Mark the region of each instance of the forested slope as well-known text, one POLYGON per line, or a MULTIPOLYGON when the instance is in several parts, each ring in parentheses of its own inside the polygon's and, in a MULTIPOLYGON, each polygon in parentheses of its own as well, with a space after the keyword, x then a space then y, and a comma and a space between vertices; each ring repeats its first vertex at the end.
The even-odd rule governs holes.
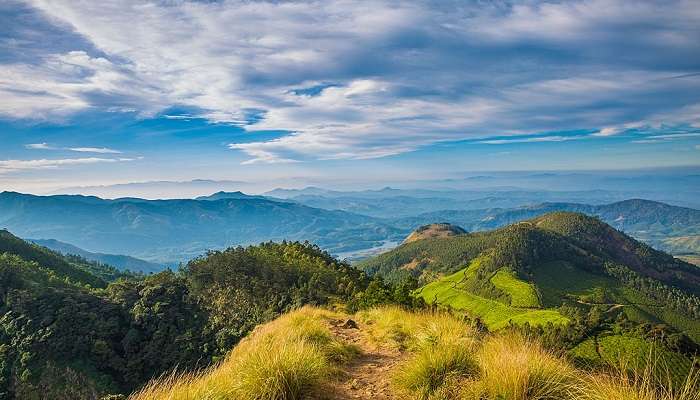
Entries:
POLYGON ((154 377, 174 369, 191 370, 208 365, 222 356, 255 326, 291 309, 306 304, 346 303, 360 295, 370 282, 363 273, 335 260, 314 246, 296 242, 270 243, 209 253, 192 261, 180 272, 164 272, 146 277, 122 277, 108 285, 102 280, 76 268, 64 258, 11 236, 0 252, 0 399, 95 399, 107 393, 128 393, 154 377))

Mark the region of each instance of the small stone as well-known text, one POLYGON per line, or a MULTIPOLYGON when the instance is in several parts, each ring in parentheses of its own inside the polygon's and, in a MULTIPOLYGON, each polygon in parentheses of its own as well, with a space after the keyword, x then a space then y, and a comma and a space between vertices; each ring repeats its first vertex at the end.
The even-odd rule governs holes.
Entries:
POLYGON ((343 325, 341 325, 341 328, 348 329, 358 329, 358 325, 357 324, 354 320, 350 319, 349 319, 345 321, 343 325))

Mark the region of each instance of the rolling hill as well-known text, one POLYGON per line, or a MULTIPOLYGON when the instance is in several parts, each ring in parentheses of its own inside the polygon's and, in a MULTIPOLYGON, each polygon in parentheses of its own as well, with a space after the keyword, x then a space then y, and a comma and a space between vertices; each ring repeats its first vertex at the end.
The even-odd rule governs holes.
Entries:
POLYGON ((563 305, 602 307, 608 312, 622 313, 631 320, 665 323, 700 342, 700 269, 641 243, 595 218, 578 213, 554 212, 491 231, 471 233, 441 238, 432 238, 406 243, 393 250, 357 264, 368 273, 380 275, 391 281, 398 281, 407 276, 415 276, 424 286, 416 293, 428 302, 453 307, 480 318, 493 330, 512 324, 566 324, 568 318, 558 308, 563 305))
POLYGON ((122 276, 126 276, 113 267, 107 265, 89 262, 88 260, 66 257, 47 248, 22 240, 6 230, 0 230, 0 254, 6 253, 18 256, 28 262, 33 262, 54 277, 81 285, 87 285, 97 288, 105 287, 108 282, 122 276))
POLYGON ((300 242, 268 243, 213 252, 191 261, 179 272, 166 271, 146 276, 120 275, 124 279, 108 280, 94 274, 107 267, 97 264, 91 271, 74 260, 20 239, 6 231, 0 231, 0 398, 36 400, 49 399, 97 400, 110 393, 128 394, 153 378, 175 371, 193 371, 213 364, 227 353, 229 349, 257 325, 304 304, 322 304, 351 301, 370 282, 362 272, 336 260, 315 246, 300 242))
POLYGON ((65 255, 73 255, 81 257, 89 261, 105 264, 115 267, 121 270, 128 270, 133 272, 150 273, 159 272, 166 268, 164 265, 154 263, 139 259, 134 257, 114 254, 95 253, 87 251, 76 246, 53 239, 28 239, 28 241, 65 255))
POLYGON ((657 248, 676 254, 700 254, 697 237, 700 233, 700 210, 675 206, 650 200, 633 199, 602 205, 595 205, 572 203, 545 203, 509 209, 499 208, 472 210, 446 210, 427 213, 412 217, 395 220, 393 224, 401 228, 411 228, 436 221, 445 221, 462 227, 470 231, 477 231, 493 229, 555 211, 565 211, 578 212, 597 217, 615 228, 624 232, 657 248))
POLYGON ((341 211, 327 211, 289 202, 280 202, 257 198, 226 198, 218 200, 158 200, 126 199, 108 200, 86 196, 36 196, 4 191, 0 196, 0 226, 5 227, 21 237, 60 240, 92 252, 124 254, 159 263, 172 263, 183 262, 210 249, 224 248, 231 245, 248 244, 271 240, 309 240, 332 252, 346 251, 374 247, 393 237, 398 238, 402 236, 400 231, 381 220, 341 211))

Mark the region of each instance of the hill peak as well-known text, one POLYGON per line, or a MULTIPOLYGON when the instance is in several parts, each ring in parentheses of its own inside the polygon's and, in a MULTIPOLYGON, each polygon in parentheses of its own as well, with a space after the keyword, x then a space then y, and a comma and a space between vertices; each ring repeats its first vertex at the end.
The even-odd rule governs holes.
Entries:
POLYGON ((467 233, 467 231, 460 227, 446 222, 436 223, 421 226, 411 233, 404 241, 404 243, 409 243, 430 238, 441 238, 454 236, 467 233))

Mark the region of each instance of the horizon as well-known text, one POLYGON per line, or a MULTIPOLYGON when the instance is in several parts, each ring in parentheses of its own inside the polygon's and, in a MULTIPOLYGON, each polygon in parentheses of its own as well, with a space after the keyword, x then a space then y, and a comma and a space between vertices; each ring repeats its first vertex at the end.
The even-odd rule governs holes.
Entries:
POLYGON ((75 188, 159 181, 219 180, 248 182, 245 192, 258 193, 277 187, 323 186, 353 189, 384 186, 411 181, 437 181, 490 171, 619 171, 700 166, 700 4, 691 1, 626 3, 621 1, 518 2, 499 4, 418 2, 404 5, 386 1, 358 2, 181 2, 171 3, 103 2, 98 5, 31 0, 9 2, 0 6, 0 101, 0 188, 40 194, 75 188))
POLYGON ((451 178, 418 180, 383 180, 375 182, 360 179, 352 181, 339 182, 330 180, 304 181, 289 184, 288 180, 260 182, 207 179, 178 180, 152 180, 53 188, 46 190, 35 190, 24 188, 2 187, 0 192, 14 192, 41 196, 62 195, 81 195, 112 199, 131 197, 154 200, 161 199, 189 199, 221 192, 241 192, 248 195, 263 195, 276 190, 294 190, 317 189, 328 191, 348 192, 379 191, 388 189, 399 190, 426 190, 440 192, 460 191, 467 192, 479 192, 513 190, 518 191, 565 192, 584 192, 593 190, 629 192, 631 188, 613 189, 608 181, 621 179, 637 180, 638 184, 633 190, 640 193, 665 190, 669 187, 682 192, 693 192, 692 188, 686 188, 686 179, 700 177, 700 167, 692 166, 681 166, 677 167, 620 169, 610 170, 530 170, 508 171, 476 171, 455 175, 451 178), (663 189, 655 188, 657 181, 647 181, 654 178, 670 178, 663 189), (556 178, 575 177, 586 179, 581 182, 571 182, 563 183, 556 178), (522 181, 522 179, 537 179, 537 181, 522 181))

